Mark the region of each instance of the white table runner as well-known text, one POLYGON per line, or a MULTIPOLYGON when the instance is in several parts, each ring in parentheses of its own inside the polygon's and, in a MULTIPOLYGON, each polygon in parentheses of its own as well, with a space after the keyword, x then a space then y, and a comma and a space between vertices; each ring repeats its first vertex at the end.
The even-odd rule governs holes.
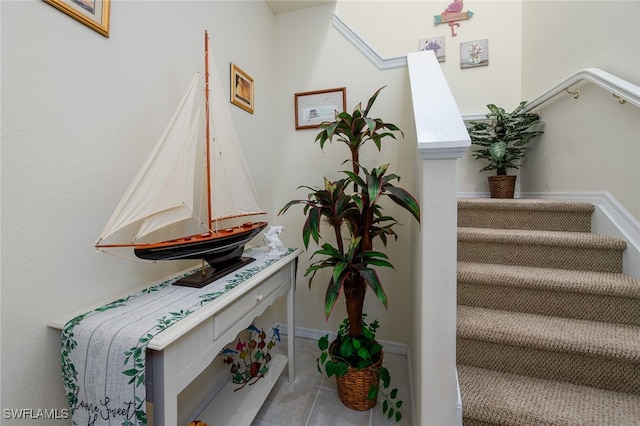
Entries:
POLYGON ((168 280, 74 318, 67 323, 62 332, 62 372, 66 395, 74 425, 146 425, 145 357, 147 345, 154 336, 206 304, 226 293, 276 261, 295 251, 291 249, 280 255, 270 255, 262 248, 253 248, 245 252, 244 256, 256 258, 254 262, 200 289, 172 285, 180 276, 168 280))

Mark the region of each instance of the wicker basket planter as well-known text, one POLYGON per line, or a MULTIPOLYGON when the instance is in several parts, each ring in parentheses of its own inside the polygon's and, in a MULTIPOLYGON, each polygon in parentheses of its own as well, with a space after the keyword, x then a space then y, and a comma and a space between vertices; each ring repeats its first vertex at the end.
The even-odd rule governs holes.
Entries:
POLYGON ((515 183, 517 176, 515 175, 498 175, 496 176, 488 176, 488 178, 490 193, 491 198, 514 198, 515 183))
MULTIPOLYGON (((336 377, 337 388, 340 399, 344 405, 353 410, 365 411, 374 407, 377 403, 377 399, 368 399, 369 389, 373 386, 379 386, 379 371, 383 363, 383 352, 380 352, 379 358, 375 364, 360 370, 353 368, 349 368, 348 372, 342 377, 336 377)), ((332 341, 330 348, 330 353, 334 353, 333 350, 337 341, 332 341)))

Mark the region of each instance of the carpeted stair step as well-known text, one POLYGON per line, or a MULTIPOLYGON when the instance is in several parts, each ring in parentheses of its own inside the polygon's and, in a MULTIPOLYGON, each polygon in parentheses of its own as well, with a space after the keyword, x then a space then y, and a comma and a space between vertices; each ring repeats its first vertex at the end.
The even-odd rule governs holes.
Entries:
POLYGON ((521 426, 545 426, 554 425, 577 426, 638 426, 640 422, 640 395, 609 391, 566 383, 477 368, 465 365, 458 365, 458 373, 463 404, 463 426, 490 425, 521 426))
POLYGON ((622 273, 622 254, 627 244, 622 240, 597 234, 578 232, 567 232, 459 227, 458 232, 458 261, 482 263, 502 264, 550 268, 583 270, 618 273, 622 273))
POLYGON ((467 262, 458 262, 457 278, 458 304, 485 308, 588 320, 640 325, 640 280, 623 274, 613 273, 543 268, 467 262))
POLYGON ((595 208, 592 204, 581 202, 572 202, 544 199, 499 199, 476 198, 458 200, 458 226, 465 227, 516 229, 581 232, 591 232, 591 216, 595 208))
POLYGON ((552 380, 562 380, 575 384, 596 387, 607 390, 640 394, 640 326, 571 319, 495 310, 459 305, 457 317, 457 363, 552 380))

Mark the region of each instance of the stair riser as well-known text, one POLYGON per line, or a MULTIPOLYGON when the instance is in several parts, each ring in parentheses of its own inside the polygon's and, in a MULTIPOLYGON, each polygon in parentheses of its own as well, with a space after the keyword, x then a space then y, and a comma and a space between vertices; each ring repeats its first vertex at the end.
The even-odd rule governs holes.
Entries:
POLYGON ((526 211, 507 211, 491 210, 489 215, 487 210, 458 209, 458 226, 465 227, 504 229, 515 229, 549 231, 587 232, 591 232, 591 214, 564 212, 526 211))
POLYGON ((515 287, 496 286, 458 281, 457 301, 459 305, 475 306, 490 309, 513 311, 552 316, 626 324, 640 325, 640 299, 598 295, 515 287))
POLYGON ((583 354, 562 353, 525 347, 508 345, 459 337, 457 341, 457 362, 476 367, 532 376, 544 379, 567 381, 575 384, 589 386, 607 390, 640 394, 640 365, 636 364, 583 354))
POLYGON ((485 263, 514 265, 550 268, 620 273, 622 272, 622 251, 596 248, 580 248, 559 246, 501 243, 479 240, 467 241, 463 239, 458 239, 458 261, 485 263))

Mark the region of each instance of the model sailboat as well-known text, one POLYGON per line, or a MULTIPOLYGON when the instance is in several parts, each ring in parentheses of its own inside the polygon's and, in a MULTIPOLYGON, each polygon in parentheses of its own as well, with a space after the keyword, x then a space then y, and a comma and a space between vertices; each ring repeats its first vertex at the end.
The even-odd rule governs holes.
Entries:
POLYGON ((206 145, 203 153, 197 151, 199 110, 194 114, 199 75, 196 74, 163 135, 138 173, 99 237, 95 248, 103 250, 119 247, 131 247, 138 258, 150 260, 202 259, 212 267, 187 280, 181 284, 199 287, 253 260, 242 257, 244 246, 266 226, 267 222, 248 222, 230 226, 224 221, 266 213, 258 205, 257 197, 223 93, 222 84, 208 49, 208 35, 205 31, 205 87, 206 145), (197 222, 201 232, 170 239, 155 239, 169 228, 180 228, 187 221, 197 222), (206 195, 206 219, 200 219, 194 201, 199 187, 206 195), (126 243, 105 243, 108 238, 126 235, 126 243), (212 101, 209 98, 209 70, 213 73, 212 101), (197 169, 202 169, 204 183, 199 182, 195 177, 197 169), (205 155, 205 166, 199 166, 196 159, 197 155, 205 155))

